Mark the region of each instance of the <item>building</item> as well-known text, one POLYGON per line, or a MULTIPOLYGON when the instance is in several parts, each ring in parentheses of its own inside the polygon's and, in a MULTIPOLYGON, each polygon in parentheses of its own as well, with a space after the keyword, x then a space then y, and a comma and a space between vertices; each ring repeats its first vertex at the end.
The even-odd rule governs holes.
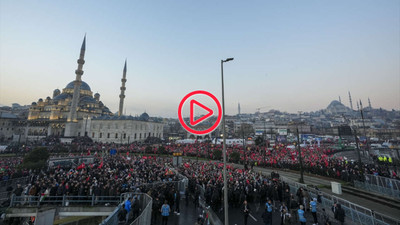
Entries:
POLYGON ((78 61, 78 67, 75 72, 76 76, 75 80, 68 83, 62 91, 55 89, 51 97, 47 97, 32 103, 29 109, 26 137, 31 140, 34 140, 51 135, 68 138, 80 136, 86 136, 91 137, 94 141, 105 142, 116 142, 126 143, 136 141, 142 141, 149 137, 163 138, 163 124, 154 119, 151 119, 147 113, 143 113, 140 117, 126 116, 122 114, 123 110, 125 95, 126 85, 127 62, 125 61, 123 72, 121 90, 119 97, 119 108, 118 115, 114 115, 110 110, 100 99, 100 93, 93 94, 90 87, 86 82, 82 81, 84 59, 86 48, 86 35, 82 44, 78 61))

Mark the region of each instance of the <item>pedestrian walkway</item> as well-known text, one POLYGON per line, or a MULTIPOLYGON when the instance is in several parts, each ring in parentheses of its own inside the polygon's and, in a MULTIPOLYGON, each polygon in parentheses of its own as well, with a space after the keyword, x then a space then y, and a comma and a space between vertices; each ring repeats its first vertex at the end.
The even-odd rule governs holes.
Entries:
MULTIPOLYGON (((400 219, 400 210, 381 204, 377 202, 356 196, 344 192, 343 191, 341 195, 332 193, 331 189, 327 188, 321 188, 321 191, 342 198, 351 202, 385 215, 387 215, 396 219, 400 219)), ((264 173, 269 174, 273 171, 278 171, 279 174, 295 181, 297 181, 300 176, 299 174, 292 172, 266 168, 255 167, 254 169, 257 171, 260 171, 264 173)), ((312 176, 307 176, 305 173, 304 178, 305 184, 312 185, 331 185, 331 181, 319 178, 312 176)), ((241 166, 240 164, 236 166, 241 166)))
MULTIPOLYGON (((168 225, 194 225, 197 219, 202 212, 203 211, 199 208, 195 208, 193 203, 189 202, 188 206, 185 204, 185 200, 181 198, 180 205, 180 215, 175 214, 172 209, 168 220, 168 225)), ((153 224, 153 225, 157 225, 161 224, 161 218, 162 217, 158 216, 159 220, 154 223, 153 224)))

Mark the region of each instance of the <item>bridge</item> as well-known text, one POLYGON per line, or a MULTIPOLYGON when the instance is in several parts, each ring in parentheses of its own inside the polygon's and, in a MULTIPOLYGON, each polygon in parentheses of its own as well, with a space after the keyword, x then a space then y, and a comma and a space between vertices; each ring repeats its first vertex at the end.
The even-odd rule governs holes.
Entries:
POLYGON ((12 195, 11 199, 10 206, 6 211, 6 217, 11 218, 16 217, 21 218, 28 218, 35 217, 35 224, 39 224, 44 225, 57 223, 57 221, 69 217, 78 217, 82 218, 95 217, 100 217, 104 219, 110 215, 120 203, 124 200, 122 195, 120 196, 59 196, 18 196, 12 195))

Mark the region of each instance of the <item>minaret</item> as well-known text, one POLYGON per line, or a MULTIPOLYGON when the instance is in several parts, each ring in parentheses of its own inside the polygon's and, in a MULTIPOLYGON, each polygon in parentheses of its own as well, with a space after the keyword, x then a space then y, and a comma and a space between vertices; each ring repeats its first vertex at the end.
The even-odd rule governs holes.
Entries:
POLYGON ((360 109, 358 101, 356 102, 357 104, 357 111, 361 110, 360 109))
POLYGON ((76 79, 74 82, 74 89, 71 107, 70 110, 67 120, 67 122, 77 122, 77 108, 78 102, 80 95, 80 90, 81 84, 82 82, 81 77, 84 73, 82 69, 85 62, 84 57, 85 53, 86 41, 86 34, 85 36, 81 47, 80 54, 78 61, 77 59, 78 67, 76 71, 75 69, 76 79))
POLYGON ((339 102, 342 103, 341 101, 341 97, 339 95, 339 102))
POLYGON ((241 112, 240 107, 240 103, 238 103, 238 115, 240 115, 240 110, 241 112))
POLYGON ((70 137, 77 136, 78 127, 77 112, 77 108, 80 95, 80 89, 82 82, 81 77, 84 73, 82 69, 85 62, 84 58, 86 43, 86 34, 85 36, 81 47, 80 54, 78 61, 77 59, 78 67, 76 71, 75 69, 76 79, 74 82, 74 89, 70 111, 67 118, 67 122, 65 128, 64 136, 66 137, 70 137))
MULTIPOLYGON (((353 107, 351 95, 349 90, 348 94, 349 92, 349 98, 351 110, 353 111, 353 107)), ((358 104, 358 103, 357 102, 357 104, 358 104)))
POLYGON ((370 98, 368 96, 368 102, 370 110, 372 109, 370 98))
POLYGON ((124 95, 126 89, 125 84, 127 80, 126 78, 127 66, 127 62, 125 59, 125 63, 123 71, 123 78, 121 80, 122 84, 120 88, 121 92, 120 96, 119 94, 120 100, 119 107, 118 116, 121 116, 123 112, 123 107, 124 103, 125 93, 124 95))

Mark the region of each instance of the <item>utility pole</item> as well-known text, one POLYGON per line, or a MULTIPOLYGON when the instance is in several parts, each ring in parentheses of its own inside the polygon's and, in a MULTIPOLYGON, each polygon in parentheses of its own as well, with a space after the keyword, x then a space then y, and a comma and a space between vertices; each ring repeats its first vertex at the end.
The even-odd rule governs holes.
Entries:
POLYGON ((359 145, 359 141, 357 133, 357 130, 351 126, 349 120, 343 115, 342 115, 344 119, 349 126, 352 132, 353 134, 354 132, 354 136, 356 144, 357 153, 358 157, 358 161, 359 167, 361 174, 363 173, 362 168, 362 163, 360 151, 359 145))
POLYGON ((364 134, 364 135, 366 139, 366 149, 369 157, 370 152, 369 151, 369 145, 368 138, 366 132, 364 117, 363 108, 361 100, 360 101, 360 111, 362 119, 364 134))
POLYGON ((303 168, 302 157, 301 152, 300 141, 298 125, 297 126, 296 130, 297 132, 297 145, 299 157, 300 171, 300 183, 304 183, 304 177, 303 172, 304 174, 303 168))
POLYGON ((264 122, 264 126, 263 139, 264 143, 263 144, 264 148, 263 150, 264 162, 266 165, 265 161, 266 163, 266 146, 267 148, 266 139, 266 127, 265 120, 263 117, 264 122))

